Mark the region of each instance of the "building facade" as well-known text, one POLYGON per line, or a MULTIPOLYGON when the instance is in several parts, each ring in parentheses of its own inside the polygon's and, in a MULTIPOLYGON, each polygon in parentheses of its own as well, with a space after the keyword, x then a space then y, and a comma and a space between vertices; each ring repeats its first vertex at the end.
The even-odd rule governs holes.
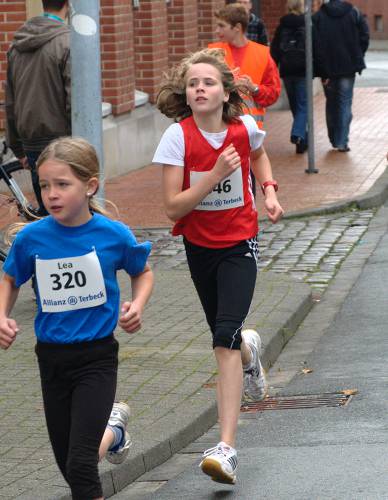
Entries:
POLYGON ((367 16, 368 23, 370 30, 371 38, 375 40, 388 40, 388 4, 387 0, 352 0, 352 4, 358 7, 363 14, 367 16))

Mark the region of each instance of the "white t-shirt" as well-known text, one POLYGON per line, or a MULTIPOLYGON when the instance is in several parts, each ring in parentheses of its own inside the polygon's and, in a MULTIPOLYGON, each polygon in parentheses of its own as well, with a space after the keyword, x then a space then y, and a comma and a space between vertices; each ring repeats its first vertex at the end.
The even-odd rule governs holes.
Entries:
MULTIPOLYGON (((164 133, 157 148, 153 158, 153 163, 180 166, 184 166, 185 146, 183 128, 177 123, 172 123, 164 133)), ((251 151, 254 151, 260 148, 264 140, 266 133, 258 128, 256 123, 252 116, 248 115, 244 115, 240 117, 248 132, 251 151)), ((227 129, 221 132, 213 133, 208 132, 198 129, 213 148, 218 149, 223 145, 227 133, 227 129)))

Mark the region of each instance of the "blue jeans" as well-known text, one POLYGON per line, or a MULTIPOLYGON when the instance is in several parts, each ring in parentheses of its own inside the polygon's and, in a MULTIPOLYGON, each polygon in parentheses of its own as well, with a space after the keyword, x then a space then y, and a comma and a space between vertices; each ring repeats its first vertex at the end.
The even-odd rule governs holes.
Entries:
POLYGON ((352 110, 351 112, 355 76, 350 77, 343 77, 330 79, 328 84, 323 86, 326 98, 326 120, 329 139, 334 148, 344 147, 348 146, 350 126, 352 118, 352 110))
POLYGON ((306 82, 305 77, 284 77, 283 79, 289 102, 290 107, 293 117, 293 122, 291 132, 291 136, 302 138, 305 142, 307 134, 307 105, 306 82))

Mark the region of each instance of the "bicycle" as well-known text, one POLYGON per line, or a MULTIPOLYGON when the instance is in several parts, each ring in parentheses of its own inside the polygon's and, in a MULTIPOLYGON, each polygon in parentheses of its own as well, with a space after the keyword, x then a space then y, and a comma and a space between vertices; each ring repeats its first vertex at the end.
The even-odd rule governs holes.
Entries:
MULTIPOLYGON (((12 205, 16 206, 18 216, 22 217, 26 221, 32 221, 38 219, 38 214, 37 210, 30 202, 23 192, 22 185, 26 192, 33 192, 30 171, 24 168, 20 161, 15 159, 5 162, 3 161, 8 151, 8 147, 4 141, 0 153, 0 180, 4 181, 2 184, 0 181, 0 207, 3 208, 5 207, 9 215, 10 215, 12 205), (5 187, 7 194, 3 193, 5 187)), ((7 249, 1 240, 0 251, 0 261, 4 261, 7 256, 7 249)))

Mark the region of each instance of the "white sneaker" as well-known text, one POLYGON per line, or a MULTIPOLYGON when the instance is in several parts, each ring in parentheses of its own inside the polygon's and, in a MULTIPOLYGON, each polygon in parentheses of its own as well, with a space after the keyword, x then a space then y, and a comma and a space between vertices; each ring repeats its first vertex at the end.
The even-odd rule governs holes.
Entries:
POLYGON ((264 399, 267 393, 267 384, 263 367, 260 360, 261 348, 261 340, 259 334, 254 330, 249 329, 241 331, 241 334, 244 341, 250 348, 252 355, 252 361, 248 368, 244 368, 243 373, 243 385, 244 397, 255 401, 259 401, 264 399))
POLYGON ((199 465, 204 473, 211 477, 212 480, 220 483, 231 484, 235 484, 236 480, 237 460, 237 451, 223 442, 219 442, 217 446, 207 450, 203 454, 203 459, 199 465))
POLYGON ((126 403, 122 402, 117 402, 119 403, 114 403, 108 423, 108 425, 113 426, 117 426, 121 428, 125 436, 124 444, 116 451, 108 451, 106 455, 106 459, 111 463, 115 464, 119 464, 123 462, 128 454, 130 446, 132 445, 131 439, 129 434, 126 430, 128 423, 130 412, 130 408, 126 403))

